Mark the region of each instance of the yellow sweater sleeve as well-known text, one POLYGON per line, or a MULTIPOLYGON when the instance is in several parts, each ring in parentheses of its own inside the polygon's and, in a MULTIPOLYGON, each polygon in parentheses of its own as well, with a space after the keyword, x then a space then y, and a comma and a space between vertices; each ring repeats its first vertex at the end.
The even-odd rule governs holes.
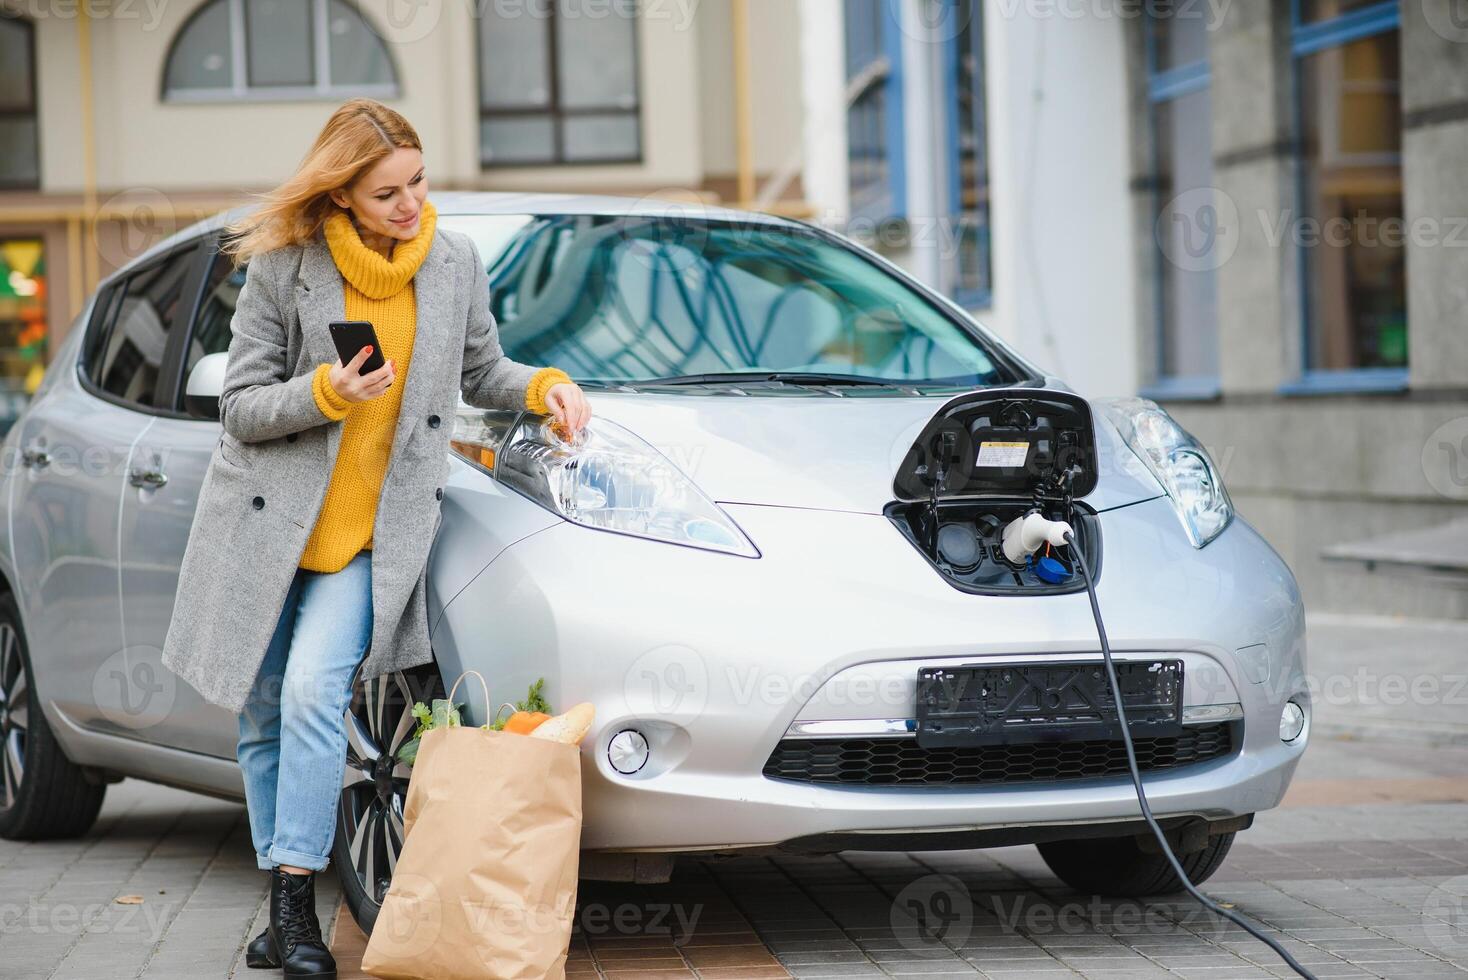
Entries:
POLYGON ((343 398, 330 383, 329 374, 332 365, 323 362, 319 364, 314 375, 312 388, 315 401, 322 414, 332 421, 339 421, 345 417, 353 403, 343 398))
POLYGON ((545 367, 536 372, 532 377, 527 387, 526 398, 526 407, 529 411, 545 415, 549 410, 545 402, 545 393, 555 384, 573 381, 563 370, 553 367, 545 367))

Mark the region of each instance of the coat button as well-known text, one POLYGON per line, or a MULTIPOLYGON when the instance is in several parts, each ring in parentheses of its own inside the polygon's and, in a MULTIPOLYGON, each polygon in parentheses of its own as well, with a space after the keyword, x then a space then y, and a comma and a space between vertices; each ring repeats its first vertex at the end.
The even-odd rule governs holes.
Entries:
POLYGON ((443 495, 442 487, 435 489, 435 499, 441 500, 443 495))
POLYGON ((440 424, 440 419, 438 415, 434 414, 428 417, 427 422, 431 428, 437 428, 440 424))
POLYGON ((286 442, 293 442, 297 441, 298 433, 293 432, 286 435, 286 442))
POLYGON ((253 498, 252 503, 253 507, 258 510, 263 508, 265 504, 264 498, 258 495, 253 498))

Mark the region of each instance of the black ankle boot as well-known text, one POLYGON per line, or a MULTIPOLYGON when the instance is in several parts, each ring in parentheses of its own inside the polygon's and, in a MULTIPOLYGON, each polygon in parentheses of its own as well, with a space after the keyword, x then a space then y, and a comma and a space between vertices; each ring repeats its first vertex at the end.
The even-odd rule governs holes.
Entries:
POLYGON ((267 927, 249 943, 246 949, 246 965, 250 968, 280 968, 280 962, 270 938, 268 924, 267 927))
POLYGON ((298 874, 289 873, 276 866, 271 871, 270 921, 267 931, 286 978, 311 978, 315 980, 336 980, 336 963, 323 938, 315 909, 314 873, 298 874))

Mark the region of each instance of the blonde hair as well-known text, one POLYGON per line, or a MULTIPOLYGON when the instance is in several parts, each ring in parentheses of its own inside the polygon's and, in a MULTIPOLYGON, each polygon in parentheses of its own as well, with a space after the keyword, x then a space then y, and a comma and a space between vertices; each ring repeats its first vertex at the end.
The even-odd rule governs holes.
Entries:
POLYGON ((419 137, 410 123, 397 111, 371 98, 352 98, 338 107, 327 121, 297 171, 281 185, 261 196, 262 206, 223 228, 228 240, 221 244, 221 251, 232 256, 236 269, 254 256, 290 244, 301 244, 311 239, 331 215, 342 210, 328 195, 329 190, 348 187, 372 166, 399 147, 422 149, 419 137))

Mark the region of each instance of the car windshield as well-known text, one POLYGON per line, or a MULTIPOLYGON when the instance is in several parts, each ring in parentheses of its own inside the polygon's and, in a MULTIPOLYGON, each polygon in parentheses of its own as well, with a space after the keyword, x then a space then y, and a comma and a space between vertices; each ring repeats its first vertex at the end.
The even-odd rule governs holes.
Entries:
POLYGON ((879 265, 805 227, 658 216, 570 214, 443 215, 440 222, 473 238, 489 275, 491 303, 506 354, 523 363, 556 365, 584 384, 721 384, 748 378, 773 383, 891 384, 976 387, 1013 383, 1019 376, 992 351, 977 327, 966 326, 879 265))

